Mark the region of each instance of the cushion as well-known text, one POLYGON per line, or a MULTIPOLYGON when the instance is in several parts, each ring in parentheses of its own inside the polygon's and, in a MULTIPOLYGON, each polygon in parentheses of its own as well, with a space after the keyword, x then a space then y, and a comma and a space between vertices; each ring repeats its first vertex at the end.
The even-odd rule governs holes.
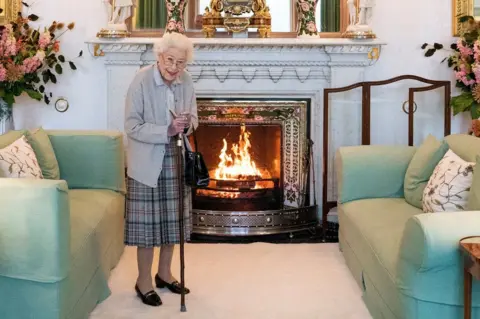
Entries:
POLYGON ((476 156, 476 164, 474 169, 471 190, 467 206, 468 211, 469 210, 480 210, 480 169, 479 165, 480 161, 480 156, 476 156))
POLYGON ((416 150, 414 147, 404 146, 365 145, 361 146, 356 146, 342 147, 337 150, 335 158, 335 168, 337 179, 338 199, 339 203, 344 203, 364 198, 395 197, 404 198, 404 180, 407 168, 416 150))
POLYGON ((22 136, 25 135, 26 130, 11 130, 4 134, 0 135, 0 148, 4 148, 11 144, 17 140, 22 136))
POLYGON ((422 202, 423 192, 436 166, 443 157, 449 148, 448 144, 444 140, 443 142, 439 141, 432 135, 428 135, 425 140, 415 153, 407 169, 404 181, 404 192, 405 200, 410 204, 418 208, 422 209, 422 202))
POLYGON ((0 149, 0 173, 1 177, 14 178, 31 178, 42 179, 43 177, 41 169, 39 165, 34 151, 24 135, 5 148, 0 149))
POLYGON ((475 162, 477 155, 480 155, 480 138, 471 135, 463 134, 453 134, 445 137, 445 139, 449 145, 450 149, 461 158, 469 162, 475 162))
POLYGON ((125 193, 125 154, 123 148, 123 137, 122 133, 115 131, 99 131, 47 130, 50 139, 58 161, 60 166, 61 179, 68 181, 69 189, 109 189, 125 193))
POLYGON ((60 180, 60 171, 58 162, 52 145, 50 141, 49 137, 45 131, 41 127, 34 130, 26 133, 27 138, 35 153, 37 157, 38 163, 42 170, 43 178, 47 179, 60 180))
POLYGON ((462 210, 466 209, 469 197, 473 176, 473 170, 475 166, 475 162, 468 162, 464 160, 451 150, 449 150, 438 164, 433 173, 427 185, 424 190, 423 197, 423 210, 428 213, 439 212, 449 212, 462 210))
POLYGON ((47 133, 41 127, 33 131, 23 130, 12 130, 0 136, 0 148, 3 148, 11 144, 22 136, 26 136, 29 143, 34 151, 38 161, 38 163, 42 170, 42 174, 45 179, 51 179, 60 180, 60 171, 58 162, 54 150, 47 133))

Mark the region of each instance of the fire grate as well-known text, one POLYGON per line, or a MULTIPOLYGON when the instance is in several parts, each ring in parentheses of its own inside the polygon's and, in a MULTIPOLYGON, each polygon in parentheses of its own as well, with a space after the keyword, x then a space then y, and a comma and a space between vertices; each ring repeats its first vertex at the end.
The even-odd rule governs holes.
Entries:
POLYGON ((202 189, 195 190, 193 194, 193 208, 202 210, 243 211, 252 211, 278 209, 282 206, 282 191, 279 179, 268 179, 240 180, 222 180, 212 179, 209 187, 202 189), (262 184, 257 189, 257 182, 262 184), (271 184, 271 187, 265 187, 266 184, 271 184))
POLYGON ((281 233, 288 233, 308 229, 314 229, 317 224, 317 205, 306 207, 263 211, 245 212, 210 210, 194 210, 193 219, 193 224, 197 233, 207 235, 237 236, 258 235, 267 235, 281 233))

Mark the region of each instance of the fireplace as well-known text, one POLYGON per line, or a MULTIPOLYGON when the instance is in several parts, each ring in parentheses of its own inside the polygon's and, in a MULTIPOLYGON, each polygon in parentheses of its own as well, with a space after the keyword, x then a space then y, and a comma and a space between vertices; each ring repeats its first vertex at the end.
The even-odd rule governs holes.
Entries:
MULTIPOLYGON (((221 233, 239 234, 255 232, 262 233, 285 231, 292 223, 296 228, 304 227, 300 220, 310 220, 311 207, 315 206, 314 193, 319 201, 323 201, 323 175, 328 173, 327 198, 335 201, 337 182, 334 173, 334 150, 343 145, 358 145, 361 140, 361 118, 357 108, 352 108, 352 103, 361 104, 362 97, 354 92, 347 94, 336 94, 330 98, 331 109, 329 122, 331 130, 329 136, 323 136, 324 89, 342 87, 364 81, 368 69, 377 62, 385 42, 379 39, 364 41, 353 41, 349 39, 299 38, 236 39, 224 38, 205 39, 201 38, 192 38, 195 50, 195 60, 187 66, 194 83, 197 97, 223 99, 250 97, 265 102, 274 99, 302 99, 309 102, 307 119, 309 124, 307 136, 315 142, 312 147, 316 162, 312 163, 310 180, 304 176, 305 171, 293 162, 299 161, 295 143, 285 137, 294 135, 293 126, 276 122, 281 125, 282 167, 279 183, 284 209, 280 212, 276 210, 259 211, 257 215, 251 211, 216 211, 212 209, 196 209, 194 213, 194 232, 221 233), (329 140, 328 158, 323 158, 323 143, 329 140), (328 163, 328 171, 324 169, 324 163, 328 163)), ((125 97, 132 80, 141 67, 155 63, 156 57, 153 49, 154 38, 139 38, 131 37, 123 39, 92 39, 87 42, 98 67, 103 63, 105 73, 95 79, 98 86, 105 86, 99 98, 107 103, 105 128, 123 132, 125 97)), ((251 130, 253 139, 257 136, 253 123, 247 123, 245 127, 251 130)), ((317 208, 317 218, 321 219, 322 207, 317 208)), ((201 125, 209 123, 204 113, 201 125)), ((198 101, 202 109, 207 101, 198 101)), ((382 115, 372 113, 373 117, 382 115)))
POLYGON ((309 100, 222 100, 198 99, 199 126, 196 132, 199 151, 201 152, 209 169, 211 180, 207 188, 193 190, 193 233, 216 235, 260 235, 295 231, 314 228, 317 224, 316 205, 310 205, 310 178, 309 109, 309 100))

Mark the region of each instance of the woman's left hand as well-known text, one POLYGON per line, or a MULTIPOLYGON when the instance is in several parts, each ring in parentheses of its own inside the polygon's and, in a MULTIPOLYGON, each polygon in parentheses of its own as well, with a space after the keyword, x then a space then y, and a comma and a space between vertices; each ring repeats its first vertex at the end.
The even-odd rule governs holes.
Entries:
POLYGON ((188 112, 184 112, 180 113, 179 117, 182 118, 182 122, 186 123, 185 128, 188 128, 190 126, 191 120, 191 114, 188 112))

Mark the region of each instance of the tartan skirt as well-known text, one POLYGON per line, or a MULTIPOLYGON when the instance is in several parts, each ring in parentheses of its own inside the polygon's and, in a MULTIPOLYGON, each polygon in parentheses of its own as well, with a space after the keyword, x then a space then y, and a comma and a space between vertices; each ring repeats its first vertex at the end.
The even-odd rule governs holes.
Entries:
MULTIPOLYGON (((125 225, 124 243, 129 246, 135 246, 143 248, 150 248, 180 243, 178 192, 179 178, 177 170, 176 157, 178 150, 174 138, 166 147, 163 163, 163 168, 158 180, 158 185, 155 189, 139 182, 127 176, 126 216, 125 225)), ((191 218, 190 214, 191 202, 191 189, 184 184, 184 211, 185 241, 190 240, 191 226, 191 218)), ((181 178, 184 178, 184 163, 182 160, 181 178)))

